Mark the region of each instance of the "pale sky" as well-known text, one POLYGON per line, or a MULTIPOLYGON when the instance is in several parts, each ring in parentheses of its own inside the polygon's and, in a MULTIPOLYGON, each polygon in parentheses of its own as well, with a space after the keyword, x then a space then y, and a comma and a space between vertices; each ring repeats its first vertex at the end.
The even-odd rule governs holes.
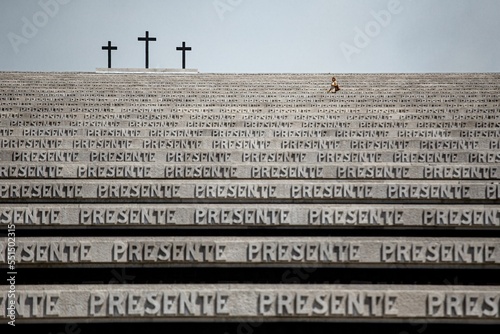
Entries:
POLYGON ((494 0, 50 0, 0 0, 0 71, 64 71, 93 72, 98 68, 107 67, 107 52, 100 49, 110 41, 119 49, 112 54, 112 67, 117 68, 145 68, 145 43, 136 40, 147 32, 158 40, 150 43, 149 68, 182 68, 181 52, 175 50, 185 41, 193 50, 186 53, 186 67, 198 69, 201 73, 380 73, 479 72, 500 72, 500 0, 494 0))

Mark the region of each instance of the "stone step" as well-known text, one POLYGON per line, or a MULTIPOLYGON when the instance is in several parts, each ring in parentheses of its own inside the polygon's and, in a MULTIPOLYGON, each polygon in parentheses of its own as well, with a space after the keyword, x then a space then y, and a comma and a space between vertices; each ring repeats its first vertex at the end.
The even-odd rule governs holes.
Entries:
MULTIPOLYGON (((402 285, 336 285, 260 284, 175 284, 141 285, 114 284, 110 285, 26 285, 18 286, 18 311, 19 323, 37 323, 44 319, 55 322, 156 321, 275 321, 279 320, 326 321, 366 320, 375 321, 379 320, 469 323, 499 324, 499 299, 497 286, 402 285)), ((0 300, 0 319, 7 320, 8 312, 6 292, 0 300)))
MULTIPOLYGON (((418 150, 433 151, 437 150, 474 152, 472 151, 498 150, 500 146, 500 139, 482 137, 476 134, 498 133, 494 130, 473 130, 464 132, 476 133, 475 138, 448 138, 444 137, 420 138, 369 138, 351 139, 327 137, 333 132, 329 130, 301 129, 274 130, 266 129, 175 129, 151 129, 149 135, 153 134, 156 136, 139 138, 99 136, 95 138, 91 138, 83 136, 73 137, 39 137, 27 138, 23 136, 10 136, 15 133, 9 131, 7 136, 0 140, 0 148, 6 150, 15 150, 15 157, 9 159, 8 154, 4 153, 5 161, 19 160, 24 157, 24 152, 46 151, 55 149, 62 151, 71 149, 77 151, 120 149, 146 149, 155 151, 166 147, 166 140, 175 140, 188 139, 195 140, 212 138, 271 139, 282 144, 286 137, 289 141, 298 140, 320 143, 322 140, 326 143, 333 140, 334 144, 333 148, 343 151, 355 149, 361 151, 383 151, 402 150, 413 151, 418 150), (17 149, 23 149, 22 153, 17 149)), ((232 155, 231 162, 246 161, 239 159, 245 153, 238 150, 224 150, 232 155)), ((303 150, 320 148, 312 145, 304 146, 303 150)), ((189 154, 188 145, 182 148, 189 154)), ((193 147, 203 146, 194 143, 193 147)), ((286 149, 283 153, 294 151, 286 149)), ((169 148, 176 148, 171 143, 169 148)), ((183 161, 168 160, 174 162, 185 162, 183 161)), ((171 153, 165 153, 168 157, 171 153)))
POLYGON ((404 203, 411 201, 415 203, 473 203, 496 204, 500 203, 500 182, 483 181, 451 181, 447 180, 437 181, 396 181, 308 180, 289 180, 285 182, 277 180, 244 180, 237 182, 225 180, 221 181, 205 180, 194 181, 177 179, 152 181, 148 180, 105 181, 85 180, 53 180, 49 182, 44 180, 23 180, 15 181, 8 179, 0 184, 0 203, 10 202, 43 201, 47 202, 92 201, 112 202, 149 201, 153 202, 164 201, 176 203, 187 201, 214 201, 222 203, 237 200, 243 202, 280 202, 287 203, 323 201, 325 203, 338 201, 342 202, 351 201, 383 200, 404 203))
POLYGON ((319 203, 303 204, 299 203, 287 204, 280 203, 272 204, 241 203, 237 204, 211 204, 207 203, 189 204, 173 204, 129 203, 125 205, 116 203, 100 204, 91 203, 15 204, 0 204, 0 225, 16 224, 18 229, 52 229, 59 228, 82 229, 95 228, 104 230, 110 228, 118 230, 122 228, 159 230, 185 228, 234 228, 238 229, 257 228, 270 228, 315 230, 340 229, 352 228, 427 229, 432 233, 440 230, 483 230, 498 231, 500 227, 500 206, 486 203, 470 205, 427 204, 423 205, 413 204, 335 204, 319 203))
MULTIPOLYGON (((66 267, 125 266, 193 266, 200 265, 269 267, 279 265, 293 268, 306 265, 325 267, 345 266, 391 268, 417 268, 426 267, 449 268, 500 268, 500 238, 485 238, 480 240, 472 238, 436 238, 380 237, 376 238, 364 237, 283 237, 122 237, 118 239, 113 237, 39 237, 37 238, 17 238, 15 257, 18 268, 49 267, 62 266, 66 267)), ((0 253, 6 254, 7 243, 0 240, 0 253)))
POLYGON ((500 321, 500 297, 497 274, 500 269, 500 73, 448 74, 299 74, 57 73, 0 72, 0 223, 9 235, 0 242, 0 263, 9 269, 6 290, 0 294, 0 319, 18 318, 19 324, 86 323, 127 324, 155 322, 297 322, 390 322, 499 325, 500 321), (111 283, 107 274, 125 274, 124 269, 139 271, 144 277, 111 283), (333 75, 337 77, 341 90, 335 94, 327 94, 333 75), (12 309, 13 301, 17 302, 17 314, 12 309))
POLYGON ((335 166, 321 164, 299 163, 254 163, 250 166, 242 164, 231 164, 227 162, 215 163, 175 164, 155 163, 97 163, 93 162, 86 164, 56 164, 52 163, 42 164, 10 164, 0 163, 0 179, 136 179, 251 179, 255 180, 264 179, 306 179, 343 180, 347 179, 400 180, 500 180, 500 170, 496 162, 489 165, 479 164, 434 164, 430 166, 421 163, 420 166, 382 163, 365 164, 339 163, 335 166))

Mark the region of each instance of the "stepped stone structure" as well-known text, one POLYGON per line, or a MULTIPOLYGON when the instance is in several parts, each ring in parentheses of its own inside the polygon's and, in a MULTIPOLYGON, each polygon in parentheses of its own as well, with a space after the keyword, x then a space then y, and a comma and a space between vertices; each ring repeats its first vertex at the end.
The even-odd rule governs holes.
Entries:
POLYGON ((0 240, 0 265, 9 271, 0 296, 0 321, 19 324, 149 322, 341 322, 500 324, 500 74, 336 74, 341 90, 334 94, 327 93, 331 74, 210 74, 161 72, 112 74, 103 69, 97 73, 0 73, 0 227, 7 238, 0 240), (128 272, 110 285, 110 273, 128 272))

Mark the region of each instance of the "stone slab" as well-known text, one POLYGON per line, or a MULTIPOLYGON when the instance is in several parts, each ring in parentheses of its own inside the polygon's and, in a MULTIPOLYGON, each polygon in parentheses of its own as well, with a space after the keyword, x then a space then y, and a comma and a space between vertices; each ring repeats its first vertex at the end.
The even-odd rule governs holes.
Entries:
MULTIPOLYGON (((431 114, 412 108, 399 113, 393 109, 385 109, 385 112, 375 112, 371 111, 347 113, 335 108, 302 110, 301 108, 286 108, 270 111, 268 107, 257 112, 251 106, 251 102, 234 110, 215 105, 209 108, 200 108, 196 106, 185 110, 178 110, 170 105, 155 107, 123 107, 109 106, 105 109, 97 111, 89 107, 79 105, 75 107, 68 106, 59 108, 50 112, 41 108, 29 106, 12 106, 6 110, 0 109, 0 121, 3 126, 60 126, 66 124, 65 122, 82 122, 81 126, 103 126, 105 122, 112 124, 118 122, 122 125, 132 121, 147 122, 173 121, 212 122, 227 121, 266 122, 276 122, 280 121, 297 122, 301 125, 308 127, 316 122, 332 122, 336 121, 351 122, 366 122, 362 125, 366 127, 376 121, 389 122, 415 122, 423 127, 430 126, 429 122, 435 122, 437 127, 443 128, 446 123, 448 127, 459 126, 489 128, 489 123, 495 127, 500 120, 500 116, 490 111, 486 108, 478 109, 473 113, 462 113, 436 109, 431 114)), ((121 96, 125 97, 130 95, 114 92, 109 88, 115 97, 121 96)), ((182 95, 185 90, 178 89, 173 95, 182 95)), ((81 123, 71 123, 70 125, 78 125, 81 123)), ((73 95, 81 97, 82 93, 73 95)), ((213 89, 211 94, 217 94, 213 89)), ((255 94, 256 99, 261 95, 255 94)), ((70 97, 67 102, 72 102, 70 97)), ((34 94, 40 98, 44 97, 34 94)), ((240 101, 243 105, 244 101, 240 101)))
MULTIPOLYGON (((396 268, 430 267, 437 268, 500 268, 500 239, 490 238, 479 239, 461 238, 355 237, 169 237, 40 237, 34 238, 22 237, 16 239, 16 247, 15 256, 17 268, 34 267, 49 268, 55 266, 73 267, 128 266, 235 266, 299 266, 328 267, 332 266, 396 268)), ((0 264, 6 264, 8 251, 7 242, 0 241, 0 264)))
MULTIPOLYGON (((500 324, 500 286, 402 285, 273 285, 234 284, 170 285, 124 285, 35 285, 18 286, 14 297, 17 301, 18 323, 68 322, 167 321, 300 321, 388 321, 395 322, 404 321, 500 324)), ((7 291, 0 294, 0 319, 7 320, 9 301, 7 291)))
MULTIPOLYGON (((380 163, 367 164, 353 163, 338 163, 334 166, 330 164, 290 163, 266 163, 238 164, 224 161, 217 163, 184 164, 180 163, 98 163, 90 162, 86 164, 64 163, 0 163, 0 179, 153 179, 287 179, 334 179, 343 180, 347 179, 356 180, 367 179, 390 180, 413 180, 417 179, 428 180, 500 180, 500 168, 495 164, 486 165, 482 164, 434 164, 430 167, 426 164, 402 164, 380 163)), ((212 156, 222 160, 231 157, 226 153, 221 152, 217 155, 212 152, 212 156)), ((208 153, 194 153, 190 156, 209 157, 208 153)), ((266 156, 266 153, 258 153, 256 159, 266 156)), ((307 154, 297 153, 289 156, 307 156, 307 154)), ((179 154, 179 158, 190 158, 185 154, 179 154)), ((281 156, 278 152, 270 154, 273 157, 281 156)), ((243 159, 254 160, 251 156, 243 159)))
POLYGON ((55 180, 51 182, 36 180, 15 182, 10 179, 0 185, 0 203, 31 200, 58 201, 76 200, 125 201, 137 200, 181 202, 186 201, 204 202, 209 201, 227 202, 236 200, 244 202, 282 202, 287 203, 305 201, 322 201, 326 202, 362 200, 388 200, 402 202, 408 201, 428 203, 432 202, 449 203, 457 202, 462 203, 475 200, 491 204, 500 203, 500 182, 482 181, 366 181, 321 181, 317 180, 305 181, 292 180, 285 182, 274 180, 264 181, 260 180, 250 181, 243 180, 237 182, 204 180, 200 181, 182 180, 172 180, 142 181, 128 180, 123 182, 103 181, 69 181, 55 180))
MULTIPOLYGON (((160 103, 156 106, 117 106, 95 101, 94 106, 78 104, 74 106, 72 99, 80 98, 80 92, 75 92, 72 98, 60 102, 66 102, 56 108, 46 107, 12 105, 0 108, 0 121, 3 126, 60 126, 66 122, 83 122, 82 125, 95 126, 101 126, 105 123, 114 124, 118 122, 122 125, 129 121, 150 122, 182 121, 205 122, 232 121, 236 120, 264 122, 288 121, 299 122, 303 125, 310 125, 314 122, 323 121, 327 122, 338 121, 350 122, 355 121, 365 122, 364 127, 374 121, 417 122, 423 127, 430 127, 429 122, 435 122, 445 124, 454 125, 450 122, 466 122, 466 124, 454 124, 470 127, 490 128, 496 126, 500 119, 496 112, 495 106, 486 107, 478 109, 465 109, 465 113, 440 109, 433 109, 432 113, 418 108, 408 108, 403 111, 392 108, 386 108, 370 109, 366 108, 354 109, 341 109, 329 106, 321 107, 286 107, 275 109, 271 106, 253 107, 252 103, 241 101, 234 107, 221 106, 216 104, 204 107, 196 105, 189 107, 184 107, 174 103, 160 103)), ((180 96, 185 93, 186 89, 178 89, 171 95, 161 95, 169 97, 180 96)), ((110 88, 110 92, 117 98, 130 96, 130 94, 119 95, 110 88)), ((157 102, 171 102, 160 100, 157 102)), ((80 123, 70 123, 76 125, 80 123)))
POLYGON ((424 152, 417 150, 409 150, 402 152, 402 150, 341 150, 337 148, 338 143, 333 140, 293 140, 275 139, 271 140, 245 139, 211 139, 201 138, 193 139, 177 138, 145 141, 143 149, 118 149, 84 150, 80 149, 66 150, 1 150, 0 157, 2 161, 25 162, 139 162, 143 163, 154 162, 182 162, 176 160, 194 153, 210 157, 217 153, 227 160, 241 158, 241 162, 257 162, 261 159, 273 159, 273 154, 278 158, 293 160, 307 163, 407 163, 494 164, 500 163, 500 153, 486 150, 464 151, 452 151, 442 150, 431 152, 424 152))
POLYGON ((99 128, 108 126, 117 127, 128 127, 157 128, 167 126, 173 126, 181 128, 232 128, 236 129, 249 128, 255 128, 264 129, 269 128, 278 130, 279 129, 342 129, 474 129, 478 128, 485 129, 494 129, 500 127, 500 121, 462 121, 444 120, 422 121, 382 120, 367 121, 351 120, 309 120, 305 121, 295 120, 250 120, 227 116, 219 120, 186 120, 182 119, 170 120, 125 120, 117 122, 109 121, 62 120, 54 120, 50 121, 42 120, 10 120, 9 122, 1 121, 0 125, 12 127, 66 127, 70 126, 85 127, 94 127, 99 128))
MULTIPOLYGON (((15 150, 22 149, 27 151, 60 150, 87 150, 128 149, 157 149, 163 147, 157 144, 182 139, 200 139, 205 140, 211 137, 238 138, 266 138, 275 134, 269 130, 223 130, 191 129, 164 129, 156 131, 154 136, 147 138, 113 137, 94 138, 82 137, 28 138, 21 136, 6 136, 0 140, 0 149, 15 150)), ((389 138, 383 139, 365 139, 353 140, 336 138, 334 148, 343 151, 353 150, 366 151, 386 151, 403 150, 416 151, 420 150, 433 151, 464 151, 475 150, 484 151, 500 149, 500 140, 484 139, 402 139, 389 138)), ((288 135, 287 138, 298 140, 306 140, 316 134, 317 139, 326 139, 326 132, 313 130, 297 131, 280 130, 280 134, 288 135)), ((189 151, 189 146, 182 149, 189 151)), ((244 152, 238 152, 240 156, 244 152)), ((316 148, 311 145, 311 149, 316 148)))
POLYGON ((145 147, 141 149, 72 149, 10 150, 5 149, 0 152, 0 160, 6 162, 49 162, 68 163, 81 162, 104 163, 174 163, 189 162, 266 163, 299 163, 322 164, 340 163, 429 164, 469 164, 473 166, 483 164, 500 164, 500 154, 493 150, 457 151, 448 151, 444 150, 423 152, 418 150, 360 150, 339 150, 334 141, 313 140, 309 141, 295 140, 257 140, 253 139, 239 140, 223 139, 219 140, 178 138, 172 140, 168 139, 148 140, 143 143, 145 147))
POLYGON ((413 205, 409 204, 399 205, 347 204, 343 205, 321 204, 201 204, 143 204, 129 203, 125 206, 113 203, 104 205, 92 204, 29 204, 0 204, 0 226, 15 224, 17 229, 34 228, 52 229, 57 228, 115 228, 150 228, 155 229, 174 228, 277 228, 325 229, 334 228, 386 228, 391 229, 414 228, 434 230, 439 229, 500 229, 500 205, 413 205))
MULTIPOLYGON (((348 139, 352 138, 359 139, 367 138, 380 139, 446 139, 464 138, 464 139, 487 138, 495 139, 500 138, 500 129, 494 128, 486 128, 480 129, 474 128, 454 129, 423 129, 419 128, 407 129, 397 129, 393 128, 387 129, 365 128, 341 128, 332 127, 328 128, 324 128, 326 137, 334 137, 337 139, 348 139)), ((0 128, 0 135, 7 137, 73 137, 77 136, 100 137, 129 137, 136 138, 153 136, 154 137, 163 137, 160 125, 158 128, 146 127, 121 127, 109 128, 101 127, 87 128, 89 129, 68 126, 64 127, 40 127, 33 126, 29 127, 6 127, 0 128)), ((253 130, 261 131, 262 127, 260 125, 255 127, 248 127, 232 128, 228 129, 253 130)), ((205 128, 212 129, 211 127, 197 126, 199 127, 184 127, 184 129, 201 130, 205 128)), ((281 134, 283 130, 278 125, 273 128, 281 134)), ((214 129, 226 130, 227 126, 220 125, 214 129)), ((164 128, 173 127, 173 124, 165 123, 164 128)), ((298 130, 305 128, 296 128, 298 130)))

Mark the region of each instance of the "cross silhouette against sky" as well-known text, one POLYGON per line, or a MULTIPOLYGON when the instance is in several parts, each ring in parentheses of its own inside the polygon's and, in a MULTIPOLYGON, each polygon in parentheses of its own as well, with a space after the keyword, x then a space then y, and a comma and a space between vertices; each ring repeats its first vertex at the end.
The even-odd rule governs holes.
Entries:
POLYGON ((154 37, 149 37, 149 31, 146 31, 145 37, 140 37, 139 36, 138 41, 144 41, 145 43, 145 67, 146 69, 149 68, 149 43, 150 41, 154 41, 158 40, 154 37))

